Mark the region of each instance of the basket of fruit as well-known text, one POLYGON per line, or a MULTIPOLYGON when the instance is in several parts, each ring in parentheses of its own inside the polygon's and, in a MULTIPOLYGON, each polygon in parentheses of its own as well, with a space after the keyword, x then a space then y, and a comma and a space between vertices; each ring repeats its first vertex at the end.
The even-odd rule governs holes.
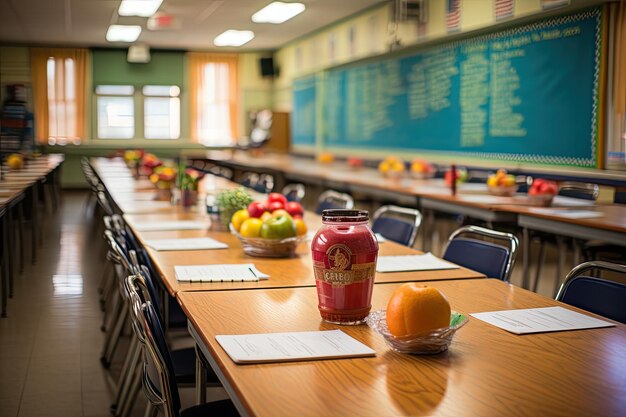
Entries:
POLYGON ((395 179, 403 177, 405 173, 406 169, 404 162, 398 158, 393 156, 389 156, 379 163, 378 169, 383 177, 395 179))
POLYGON ((515 181, 515 176, 507 173, 507 171, 503 169, 499 169, 495 175, 490 175, 487 180, 487 184, 489 193, 493 195, 500 196, 513 196, 517 191, 517 185, 515 181))
POLYGON ((555 196, 558 192, 558 186, 556 182, 539 178, 534 180, 528 192, 528 197, 529 203, 533 205, 544 206, 550 206, 555 196))
POLYGON ((282 194, 276 193, 271 193, 266 201, 253 201, 246 209, 242 209, 234 213, 231 219, 230 228, 231 232, 236 235, 241 242, 245 253, 250 256, 265 257, 293 257, 298 244, 304 240, 307 230, 306 225, 302 219, 303 211, 302 206, 296 202, 288 202, 282 194))
POLYGON ((435 169, 433 165, 428 162, 424 160, 418 159, 414 159, 411 164, 411 176, 416 179, 426 179, 434 177, 435 173, 435 169))

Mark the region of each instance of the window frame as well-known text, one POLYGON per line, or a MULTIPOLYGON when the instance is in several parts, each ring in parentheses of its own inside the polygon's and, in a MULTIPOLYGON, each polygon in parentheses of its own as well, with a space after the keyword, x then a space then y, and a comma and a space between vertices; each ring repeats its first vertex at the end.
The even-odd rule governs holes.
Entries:
MULTIPOLYGON (((137 84, 127 83, 123 84, 117 83, 92 84, 91 97, 91 109, 92 121, 90 129, 92 133, 92 142, 100 144, 105 144, 119 146, 132 146, 130 145, 149 146, 157 145, 168 146, 186 144, 190 143, 188 131, 189 116, 186 102, 187 98, 184 85, 164 84, 137 84), (134 90, 132 96, 119 95, 119 97, 133 97, 134 121, 134 128, 133 137, 125 139, 117 138, 102 138, 98 137, 98 117, 97 98, 103 94, 96 94, 98 86, 132 86, 134 90), (152 138, 150 139, 145 137, 145 129, 144 98, 149 97, 164 97, 162 96, 143 95, 143 89, 146 86, 175 86, 179 88, 179 94, 177 97, 179 100, 179 134, 176 139, 164 138, 152 138)), ((104 94, 107 96, 116 97, 117 95, 104 94)))

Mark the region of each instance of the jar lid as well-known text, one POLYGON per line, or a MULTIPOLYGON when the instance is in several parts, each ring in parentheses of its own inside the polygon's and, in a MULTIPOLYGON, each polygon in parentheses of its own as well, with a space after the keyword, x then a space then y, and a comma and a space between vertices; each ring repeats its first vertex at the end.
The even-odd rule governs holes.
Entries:
POLYGON ((358 222, 365 222, 369 220, 369 215, 368 211, 364 210, 344 209, 328 209, 322 211, 322 222, 343 222, 347 223, 358 222))

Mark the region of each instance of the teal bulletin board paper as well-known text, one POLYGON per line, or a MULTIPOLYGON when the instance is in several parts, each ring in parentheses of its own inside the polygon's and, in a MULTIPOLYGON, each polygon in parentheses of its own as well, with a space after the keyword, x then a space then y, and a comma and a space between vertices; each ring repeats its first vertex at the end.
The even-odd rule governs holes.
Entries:
POLYGON ((294 80, 293 91, 294 109, 298 109, 292 113, 291 132, 292 143, 297 146, 300 145, 315 145, 316 139, 316 75, 294 80))
POLYGON ((331 149, 422 151, 507 161, 589 167, 597 167, 598 115, 602 33, 602 8, 594 8, 573 14, 550 18, 499 32, 437 46, 409 56, 381 60, 330 70, 315 84, 315 77, 303 78, 294 83, 293 145, 312 144, 315 138, 315 99, 321 100, 321 138, 323 147, 331 149))

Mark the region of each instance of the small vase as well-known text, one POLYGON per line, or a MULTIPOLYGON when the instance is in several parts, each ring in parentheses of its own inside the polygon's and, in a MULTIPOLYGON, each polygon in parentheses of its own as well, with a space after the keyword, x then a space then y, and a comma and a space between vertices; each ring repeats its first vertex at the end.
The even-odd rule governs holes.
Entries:
POLYGON ((193 206, 197 204, 198 191, 196 190, 181 190, 181 204, 184 208, 188 208, 193 206))

